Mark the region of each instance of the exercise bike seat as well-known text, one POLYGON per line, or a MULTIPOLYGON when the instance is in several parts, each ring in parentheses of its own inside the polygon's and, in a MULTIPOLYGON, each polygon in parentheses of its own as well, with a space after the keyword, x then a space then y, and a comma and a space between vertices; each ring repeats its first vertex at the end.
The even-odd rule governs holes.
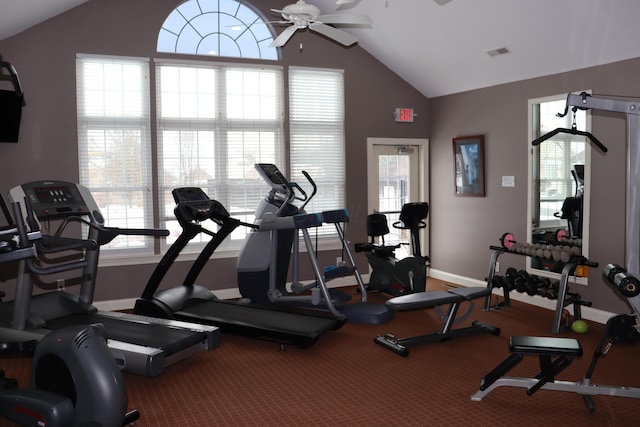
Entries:
POLYGON ((369 252, 374 254, 377 256, 385 259, 394 257, 394 251, 402 245, 400 244, 390 245, 386 245, 384 241, 384 236, 389 234, 389 230, 386 215, 379 213, 374 213, 367 216, 366 226, 367 228, 367 234, 371 240, 367 243, 356 243, 354 246, 356 252, 369 252), (376 236, 381 239, 381 243, 376 243, 375 240, 376 236))

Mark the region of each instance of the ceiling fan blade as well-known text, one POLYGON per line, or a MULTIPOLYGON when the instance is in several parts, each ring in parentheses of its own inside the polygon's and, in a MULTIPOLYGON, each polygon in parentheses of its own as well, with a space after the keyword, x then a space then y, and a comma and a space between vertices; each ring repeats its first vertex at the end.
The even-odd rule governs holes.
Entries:
POLYGON ((352 14, 336 14, 332 15, 321 15, 317 17, 314 21, 326 24, 332 24, 355 25, 369 25, 373 22, 370 17, 366 15, 352 14))
POLYGON ((349 46, 357 42, 357 37, 343 31, 320 22, 314 22, 309 25, 309 29, 317 32, 333 40, 346 46, 349 46))
POLYGON ((293 25, 291 25, 284 30, 280 34, 269 46, 270 47, 280 47, 284 45, 293 35, 297 29, 297 27, 293 25))
POLYGON ((352 8, 356 6, 360 1, 361 0, 337 0, 336 4, 337 8, 337 10, 343 10, 352 8))

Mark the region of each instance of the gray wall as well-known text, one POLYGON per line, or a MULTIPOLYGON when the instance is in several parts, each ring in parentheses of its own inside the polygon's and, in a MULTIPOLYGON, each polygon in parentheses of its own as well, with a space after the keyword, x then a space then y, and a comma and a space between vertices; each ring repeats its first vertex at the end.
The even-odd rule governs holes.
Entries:
MULTIPOLYGON (((0 42, 0 55, 15 66, 19 74, 26 96, 19 144, 0 144, 0 181, 3 194, 15 185, 39 179, 78 181, 77 131, 76 126, 75 57, 76 53, 131 56, 155 58, 172 56, 155 53, 156 37, 164 19, 181 2, 173 0, 114 0, 92 0, 57 17, 0 42)), ((352 241, 365 241, 366 193, 366 137, 424 138, 428 136, 428 100, 422 95, 358 46, 344 48, 318 35, 304 31, 297 33, 283 49, 281 65, 339 68, 345 70, 346 110, 347 207, 354 218, 348 229, 352 241), (410 125, 394 123, 392 113, 397 106, 413 107, 418 115, 416 122, 410 125), (301 41, 304 47, 303 51, 298 50, 301 41)), ((107 300, 138 297, 154 267, 151 263, 142 265, 100 268, 95 300, 107 300)), ((213 289, 235 288, 235 259, 211 260, 198 282, 213 289)), ((170 273, 163 286, 180 283, 188 267, 188 263, 179 263, 170 273)), ((9 282, 2 287, 11 298, 14 267, 3 265, 0 269, 0 281, 9 282)), ((269 7, 281 8, 291 2, 287 0, 257 2, 265 16, 272 17, 269 7)), ((326 253, 322 264, 334 263, 336 253, 326 253)), ((366 261, 361 256, 359 262, 361 269, 366 269, 366 261)), ((243 61, 233 58, 226 61, 238 63, 243 61)), ((199 57, 179 57, 204 60, 199 57)), ((211 61, 225 61, 222 57, 211 61)))
MULTIPOLYGON (((592 88, 594 94, 638 95, 640 59, 462 93, 428 100, 359 47, 344 48, 316 35, 303 32, 296 35, 282 51, 282 65, 332 67, 345 69, 346 103, 347 206, 353 218, 348 230, 351 242, 365 241, 366 192, 366 137, 430 138, 431 245, 429 252, 434 269, 479 280, 487 275, 491 246, 506 230, 524 237, 526 233, 527 134, 527 99, 592 88), (453 195, 452 137, 485 134, 485 166, 486 198, 458 198, 453 195), (397 106, 413 107, 419 116, 412 125, 394 123, 391 114, 397 106), (515 175, 516 188, 501 188, 502 175, 515 175), (304 51, 299 51, 299 42, 304 43, 304 51)), ((75 53, 139 56, 152 58, 168 56, 155 53, 156 35, 165 17, 179 2, 175 0, 137 0, 134 8, 128 0, 93 0, 0 43, 0 54, 17 68, 26 93, 26 100, 19 144, 0 144, 2 191, 24 182, 40 179, 78 180, 75 92, 75 53)), ((625 118, 615 113, 594 112, 592 132, 611 149, 605 156, 594 150, 592 174, 591 247, 590 258, 604 265, 610 262, 624 263, 625 118)), ((152 264, 101 268, 98 279, 97 301, 139 296, 153 268, 152 264)), ((578 291, 597 308, 614 312, 627 311, 626 305, 600 280, 601 268, 592 271, 590 285, 578 291)), ((235 287, 235 259, 211 260, 198 283, 215 289, 235 287)), ((2 287, 11 297, 14 267, 0 265, 0 280, 8 283, 2 287)), ((172 271, 165 285, 178 283, 188 267, 183 263, 172 271)), ((524 267, 524 258, 505 254, 501 259, 503 266, 524 267)), ((268 7, 282 7, 290 1, 270 1, 268 7)), ((327 253, 323 263, 333 262, 335 253, 327 253)), ((264 15, 271 16, 267 6, 261 5, 264 15)), ((366 268, 364 259, 359 256, 359 267, 366 268)))
MULTIPOLYGON (((595 96, 640 95, 640 83, 637 78, 640 67, 640 58, 607 65, 430 99, 431 199, 431 252, 432 266, 440 270, 470 278, 481 279, 487 276, 490 254, 489 245, 497 245, 499 237, 508 230, 520 238, 526 237, 527 173, 527 151, 530 146, 527 133, 528 99, 591 89, 595 96), (475 134, 485 134, 485 168, 486 198, 460 198, 454 196, 453 183, 452 137, 475 134), (516 188, 501 188, 501 179, 504 175, 515 176, 516 188)), ((590 270, 590 283, 588 287, 574 285, 572 290, 580 293, 585 300, 592 301, 594 307, 611 312, 629 311, 626 305, 601 279, 602 267, 610 262, 624 265, 625 210, 626 123, 624 114, 593 111, 592 133, 610 149, 607 155, 592 149, 592 181, 589 259, 600 263, 600 268, 590 270)), ((503 270, 508 266, 524 268, 524 257, 504 254, 500 259, 503 270)))

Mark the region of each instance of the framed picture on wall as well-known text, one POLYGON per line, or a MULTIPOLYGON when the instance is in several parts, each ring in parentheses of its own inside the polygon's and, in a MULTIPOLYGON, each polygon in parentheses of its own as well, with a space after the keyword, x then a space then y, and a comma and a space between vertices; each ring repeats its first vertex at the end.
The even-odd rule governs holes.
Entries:
POLYGON ((484 172, 484 135, 475 135, 473 136, 458 137, 453 139, 454 160, 455 174, 454 178, 455 182, 455 195, 461 197, 485 197, 484 172))

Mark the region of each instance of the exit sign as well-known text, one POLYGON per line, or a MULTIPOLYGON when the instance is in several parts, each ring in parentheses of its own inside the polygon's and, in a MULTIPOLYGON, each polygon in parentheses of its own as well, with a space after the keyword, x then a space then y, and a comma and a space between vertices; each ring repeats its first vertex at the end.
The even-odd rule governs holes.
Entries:
POLYGON ((397 108, 396 107, 394 116, 396 122, 413 122, 414 120, 414 110, 409 108, 397 108))

